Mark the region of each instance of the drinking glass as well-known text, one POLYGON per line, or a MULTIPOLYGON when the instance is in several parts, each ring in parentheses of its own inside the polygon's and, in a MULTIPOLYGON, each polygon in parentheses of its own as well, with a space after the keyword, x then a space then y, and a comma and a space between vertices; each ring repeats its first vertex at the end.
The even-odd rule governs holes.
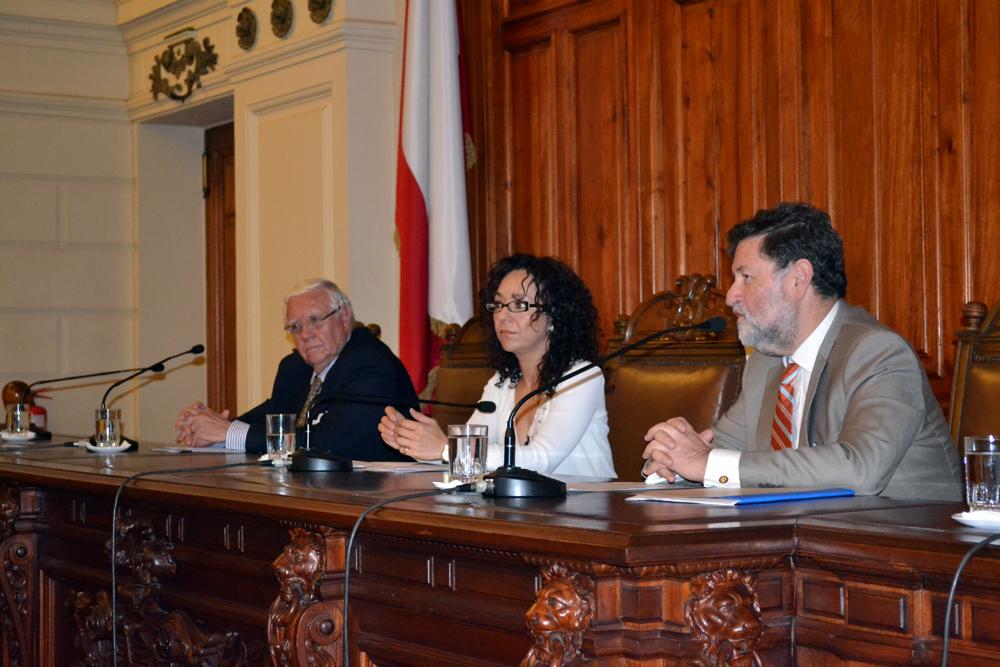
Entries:
POLYGON ((269 414, 265 415, 266 427, 266 447, 268 458, 272 460, 285 460, 295 451, 296 439, 295 421, 298 415, 286 413, 280 414, 269 414))
POLYGON ((449 470, 450 478, 465 483, 481 481, 485 473, 488 442, 488 426, 479 424, 448 425, 449 470))
POLYGON ((970 511, 1000 510, 1000 439, 992 434, 982 436, 968 436, 964 438, 964 463, 966 479, 966 496, 970 511))
POLYGON ((120 445, 121 441, 121 413, 120 409, 98 408, 95 412, 95 446, 100 447, 112 448, 120 445))
POLYGON ((6 407, 6 431, 11 434, 20 435, 29 432, 30 420, 30 405, 22 403, 8 404, 6 407))

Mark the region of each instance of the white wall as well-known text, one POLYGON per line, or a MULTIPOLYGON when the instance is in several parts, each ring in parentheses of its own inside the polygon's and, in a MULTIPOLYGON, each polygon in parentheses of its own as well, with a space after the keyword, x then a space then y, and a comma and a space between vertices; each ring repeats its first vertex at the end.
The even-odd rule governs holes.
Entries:
MULTIPOLYGON (((269 392, 277 359, 292 347, 282 331, 281 295, 298 279, 322 274, 337 281, 350 293, 360 319, 381 324, 386 342, 395 348, 398 340, 398 258, 393 239, 396 129, 404 4, 403 0, 335 0, 332 15, 320 26, 309 20, 307 0, 293 0, 295 19, 290 35, 280 40, 269 31, 270 0, 86 0, 4 0, 0 10, 0 226, 0 380, 32 380, 72 373, 142 365, 205 340, 204 233, 200 157, 203 129, 232 115, 236 137, 238 407, 253 406, 269 392), (167 47, 166 36, 188 26, 215 45, 220 64, 186 102, 151 98, 148 78, 155 58, 167 47), (246 6, 256 12, 260 26, 257 45, 245 52, 235 44, 236 15, 246 6)), ((125 393, 115 404, 124 410, 127 431, 149 440, 169 440, 178 408, 206 394, 204 366, 186 366, 125 393)), ((91 388, 60 391, 48 405, 56 431, 85 433, 92 429, 92 412, 106 383, 91 388)))
MULTIPOLYGON (((135 302, 131 284, 136 246, 131 214, 132 184, 130 125, 125 106, 127 90, 127 56, 120 34, 113 26, 114 2, 8 2, 0 11, 0 165, 0 384, 15 379, 30 381, 134 365, 135 302)), ((93 430, 93 413, 107 382, 52 392, 53 400, 43 403, 50 412, 50 428, 61 433, 87 433, 93 430)))

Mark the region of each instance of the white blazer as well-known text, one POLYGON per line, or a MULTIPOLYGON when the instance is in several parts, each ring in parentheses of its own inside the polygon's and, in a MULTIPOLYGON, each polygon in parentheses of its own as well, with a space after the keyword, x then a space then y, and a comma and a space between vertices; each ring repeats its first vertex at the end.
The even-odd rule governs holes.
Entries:
MULTIPOLYGON (((616 478, 608 437, 609 427, 605 404, 604 377, 599 367, 557 385, 556 392, 543 400, 537 409, 528 433, 528 444, 515 447, 515 464, 519 467, 531 469, 543 474, 557 474, 609 478, 616 478)), ((498 388, 499 375, 495 373, 485 386, 480 400, 494 402, 498 408, 491 415, 475 411, 467 423, 487 425, 489 442, 486 467, 491 470, 503 465, 503 441, 507 422, 515 403, 515 389, 507 380, 498 388)), ((567 372, 583 367, 590 362, 578 361, 567 372)), ((517 438, 519 444, 525 439, 519 434, 517 438)))

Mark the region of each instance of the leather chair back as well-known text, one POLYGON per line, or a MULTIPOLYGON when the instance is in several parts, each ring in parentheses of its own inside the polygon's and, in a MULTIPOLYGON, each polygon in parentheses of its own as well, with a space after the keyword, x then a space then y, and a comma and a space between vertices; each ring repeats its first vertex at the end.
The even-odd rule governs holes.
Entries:
POLYGON ((618 337, 609 342, 610 352, 665 328, 698 323, 716 315, 726 317, 727 327, 721 332, 691 331, 667 335, 628 353, 611 362, 606 372, 606 403, 609 416, 610 439, 615 467, 621 481, 641 480, 642 453, 646 444, 643 437, 651 425, 675 416, 683 416, 698 430, 708 428, 735 400, 740 390, 745 351, 738 339, 732 314, 726 306, 724 293, 716 287, 716 277, 694 274, 676 279, 674 290, 657 293, 639 306, 632 316, 617 320, 618 337))
POLYGON ((950 405, 950 421, 952 441, 961 449, 963 436, 992 434, 1000 436, 1000 302, 987 314, 987 306, 980 302, 968 302, 963 307, 963 327, 957 334, 958 343, 950 405))
MULTIPOLYGON (((474 317, 461 327, 455 326, 450 327, 446 335, 448 342, 443 346, 440 363, 429 383, 434 386, 433 399, 459 403, 475 403, 480 399, 483 388, 493 373, 487 362, 485 339, 478 317, 474 317)), ((470 408, 459 408, 435 405, 432 414, 444 431, 449 424, 457 424, 466 423, 474 410, 470 408)))

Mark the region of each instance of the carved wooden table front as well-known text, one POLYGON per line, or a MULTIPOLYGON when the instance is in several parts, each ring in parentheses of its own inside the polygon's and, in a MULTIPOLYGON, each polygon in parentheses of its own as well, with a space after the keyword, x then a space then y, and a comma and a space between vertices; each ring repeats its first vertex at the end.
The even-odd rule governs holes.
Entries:
MULTIPOLYGON (((369 515, 351 554, 349 634, 351 665, 652 665, 933 664, 939 653, 948 576, 977 536, 955 526, 948 516, 958 508, 869 498, 840 499, 739 510, 625 502, 625 493, 590 493, 553 500, 489 500, 469 494, 405 500, 369 515)), ((3 665, 110 665, 116 644, 119 665, 341 665, 345 634, 343 601, 347 538, 355 518, 373 502, 427 488, 439 473, 392 474, 369 471, 298 476, 259 466, 151 477, 135 481, 125 490, 112 543, 111 503, 121 480, 139 471, 243 461, 234 455, 167 455, 144 450, 115 457, 114 465, 83 450, 39 449, 0 453, 0 533, 4 567, 0 583, 3 665)), ((987 620, 999 618, 1000 556, 990 549, 972 564, 959 598, 951 652, 963 664, 988 664, 1000 658, 1000 642, 987 620)))

